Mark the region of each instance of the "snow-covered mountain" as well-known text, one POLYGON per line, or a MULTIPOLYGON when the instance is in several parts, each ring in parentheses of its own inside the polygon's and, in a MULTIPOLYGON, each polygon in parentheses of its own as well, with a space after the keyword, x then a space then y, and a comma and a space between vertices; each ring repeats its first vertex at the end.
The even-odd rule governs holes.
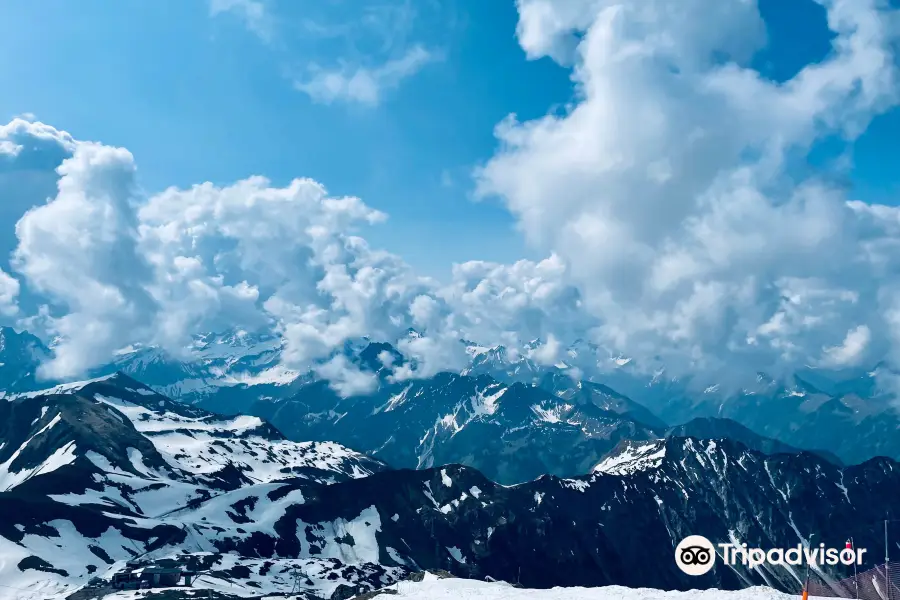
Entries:
POLYGON ((580 405, 593 405, 605 410, 621 415, 655 428, 665 428, 666 424, 646 407, 641 404, 603 384, 585 380, 573 380, 566 373, 554 372, 547 372, 540 380, 537 385, 541 388, 550 392, 562 399, 580 405))
POLYGON ((96 376, 120 372, 131 376, 161 393, 187 404, 193 404, 221 396, 221 404, 227 404, 229 395, 247 393, 255 397, 280 396, 288 385, 309 375, 307 371, 301 372, 286 368, 281 364, 282 340, 274 334, 263 332, 250 333, 239 328, 220 333, 195 336, 192 344, 179 356, 175 356, 157 347, 147 346, 133 346, 120 350, 112 362, 96 370, 96 376))
MULTIPOLYGON (((342 399, 324 382, 315 382, 299 387, 295 395, 286 399, 258 402, 247 411, 270 421, 292 439, 331 439, 374 455, 395 467, 418 468, 454 463, 475 467, 497 482, 511 484, 532 480, 546 473, 564 477, 584 474, 622 440, 639 441, 654 440, 673 435, 706 439, 733 439, 765 454, 800 452, 796 447, 756 433, 733 420, 715 417, 694 419, 683 425, 669 428, 646 408, 600 383, 573 380, 562 374, 546 373, 538 386, 521 383, 501 383, 486 375, 472 376, 443 373, 429 379, 397 383, 384 382, 376 393, 342 399)), ((816 451, 835 464, 843 462, 829 451, 816 451)))
POLYGON ((467 346, 467 351, 470 357, 470 364, 461 373, 465 375, 487 375, 495 379, 510 383, 537 383, 545 373, 545 369, 529 358, 527 353, 509 349, 505 346, 484 347, 468 342, 464 342, 467 346))
MULTIPOLYGON (((83 457, 103 468, 112 465, 136 475, 147 475, 146 464, 154 464, 153 475, 181 481, 188 479, 210 490, 228 490, 252 483, 263 483, 290 476, 330 482, 350 476, 364 476, 384 468, 378 461, 334 444, 313 442, 301 443, 287 441, 274 427, 256 417, 244 416, 226 418, 170 400, 122 373, 92 381, 61 385, 49 390, 8 396, 0 406, 0 420, 6 427, 0 459, 7 455, 16 457, 4 469, 8 477, 21 477, 25 466, 35 464, 36 474, 45 470, 39 459, 50 460, 35 449, 43 439, 51 443, 50 448, 65 447, 64 455, 74 461, 83 457), (109 463, 127 454, 129 464, 109 463)), ((0 490, 9 491, 10 486, 0 486, 0 490)))
MULTIPOLYGON (((69 591, 121 562, 162 550, 166 554, 189 546, 195 550, 206 548, 201 541, 191 546, 192 533, 182 521, 172 522, 166 517, 232 498, 238 503, 241 489, 277 490, 279 481, 290 480, 298 489, 305 485, 324 485, 370 474, 385 469, 382 463, 333 443, 287 441, 274 428, 255 417, 222 418, 164 397, 122 374, 94 381, 62 385, 47 391, 8 395, 0 401, 0 511, 9 516, 0 525, 0 580, 17 588, 40 588, 40 595, 69 591)), ((336 567, 322 568, 323 578, 336 567)))
POLYGON ((760 377, 760 386, 756 389, 718 398, 711 392, 708 399, 687 394, 674 394, 667 402, 647 403, 649 409, 659 411, 674 423, 708 417, 726 418, 739 423, 760 435, 786 442, 793 446, 836 456, 845 463, 859 463, 876 456, 900 457, 900 438, 896 434, 900 426, 900 414, 892 396, 885 394, 869 396, 852 393, 828 394, 797 375, 789 382, 777 382, 760 377))
POLYGON ((688 377, 678 378, 668 375, 664 367, 648 374, 627 357, 617 356, 586 342, 577 342, 563 352, 559 361, 549 366, 539 364, 529 357, 528 350, 511 351, 502 346, 487 348, 470 346, 473 362, 467 372, 489 374, 500 382, 527 382, 545 389, 563 398, 592 397, 593 404, 619 412, 653 427, 683 423, 699 418, 727 418, 758 434, 802 448, 838 457, 842 462, 857 463, 882 454, 900 460, 900 437, 894 434, 900 427, 900 416, 893 393, 878 384, 887 367, 879 365, 872 369, 847 369, 838 371, 807 367, 778 381, 760 372, 752 384, 737 390, 718 385, 699 386, 688 377))
MULTIPOLYGON (((759 373, 755 384, 735 393, 716 385, 698 388, 687 378, 668 377, 664 368, 648 375, 631 360, 581 340, 558 352, 554 364, 546 364, 542 343, 537 340, 520 348, 486 347, 464 341, 472 361, 460 374, 474 379, 486 375, 503 385, 521 384, 540 388, 562 400, 551 412, 567 412, 566 406, 592 405, 654 430, 702 417, 730 418, 758 434, 801 448, 831 453, 844 462, 856 463, 881 454, 900 459, 900 437, 892 434, 900 428, 900 418, 893 397, 877 385, 884 366, 836 372, 808 367, 780 382, 759 373)), ((271 406, 285 399, 295 400, 323 385, 313 366, 297 370, 286 368, 281 362, 283 342, 276 334, 235 330, 199 336, 178 358, 152 346, 124 348, 111 363, 95 370, 94 377, 122 371, 170 398, 223 414, 273 414, 271 406)), ((0 393, 11 393, 44 388, 56 382, 39 381, 35 375, 42 359, 52 351, 30 334, 0 327, 0 393)), ((376 397, 397 393, 378 357, 384 351, 391 353, 398 364, 405 360, 390 343, 371 343, 363 338, 351 341, 335 351, 354 364, 379 376, 383 384, 376 397)), ((442 397, 455 393, 436 389, 448 376, 441 374, 422 383, 430 392, 442 397)), ((537 461, 527 475, 535 474, 546 464, 550 473, 565 474, 566 465, 554 468, 551 462, 537 461)), ((408 425, 419 429, 417 443, 425 433, 418 422, 408 425)), ((474 463, 501 477, 482 462, 474 463)), ((296 425, 279 425, 294 432, 296 425)))
MULTIPOLYGON (((782 568, 752 571, 720 565, 703 577, 690 578, 677 569, 672 556, 674 545, 688 534, 764 547, 794 546, 814 531, 818 541, 837 546, 851 533, 860 547, 879 547, 883 515, 891 514, 900 485, 900 465, 885 458, 843 468, 810 453, 763 454, 734 441, 673 437, 652 441, 622 442, 587 475, 571 478, 545 476, 516 486, 499 485, 473 469, 456 464, 416 470, 385 470, 382 464, 332 443, 291 444, 254 417, 223 418, 170 401, 124 376, 6 398, 1 405, 0 472, 0 581, 28 591, 32 598, 61 598, 96 577, 108 577, 131 560, 151 564, 166 559, 203 564, 212 581, 262 593, 288 592, 299 569, 303 590, 328 597, 341 591, 380 588, 421 569, 444 569, 459 576, 520 582, 529 587, 621 585, 669 589, 736 588, 765 583, 795 592, 801 575, 782 568)), ((527 402, 511 409, 531 411, 527 402)))
POLYGON ((40 364, 50 353, 49 349, 36 337, 25 331, 18 332, 8 327, 0 327, 0 391, 8 393, 35 389, 47 384, 37 381, 37 370, 40 364))
POLYGON ((601 407, 586 398, 561 398, 536 387, 521 383, 503 384, 485 375, 476 377, 443 373, 432 378, 392 384, 385 382, 377 392, 364 396, 341 398, 323 381, 302 386, 289 400, 258 402, 250 411, 270 421, 292 439, 330 439, 371 454, 397 468, 424 468, 452 463, 462 463, 477 468, 496 481, 509 484, 532 480, 546 473, 567 476, 584 474, 622 439, 647 440, 663 437, 663 430, 653 428, 627 414, 601 407))
POLYGON ((371 343, 365 338, 349 340, 326 357, 298 369, 286 367, 281 360, 285 342, 276 335, 265 331, 249 332, 237 328, 223 332, 197 335, 190 346, 177 356, 153 346, 133 346, 120 350, 113 361, 95 370, 93 376, 124 373, 144 383, 160 393, 186 404, 202 406, 221 414, 241 414, 257 401, 276 400, 291 396, 301 386, 319 379, 315 368, 339 355, 366 370, 374 372, 386 371, 377 356, 384 349, 396 355, 399 363, 403 359, 390 344, 371 343))
MULTIPOLYGON (((281 363, 282 340, 273 334, 263 332, 251 333, 238 329, 221 333, 196 336, 192 344, 177 356, 153 346, 133 345, 118 351, 110 362, 95 369, 87 375, 94 378, 124 372, 161 393, 187 404, 194 404, 206 399, 221 396, 226 405, 230 394, 240 396, 242 391, 254 399, 261 397, 278 397, 289 392, 290 383, 307 381, 311 374, 308 370, 301 372, 285 368, 281 363)), ((0 391, 7 393, 41 390, 62 382, 38 378, 37 372, 41 362, 52 355, 53 343, 46 345, 38 338, 25 331, 18 332, 12 328, 0 326, 0 391)))

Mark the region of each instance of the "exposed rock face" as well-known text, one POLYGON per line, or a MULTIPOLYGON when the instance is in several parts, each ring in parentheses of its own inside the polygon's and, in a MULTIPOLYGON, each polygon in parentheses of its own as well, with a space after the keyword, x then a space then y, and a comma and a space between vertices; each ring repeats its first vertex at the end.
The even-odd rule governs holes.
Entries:
POLYGON ((492 479, 507 485, 532 480, 544 474, 571 476, 587 473, 602 457, 624 439, 647 440, 661 438, 665 433, 619 411, 603 407, 584 397, 567 399, 556 396, 540 388, 521 383, 503 384, 486 375, 476 377, 443 373, 432 378, 399 384, 385 383, 375 394, 341 399, 322 381, 303 386, 291 399, 257 403, 250 411, 267 419, 293 439, 333 440, 358 450, 365 451, 397 468, 425 468, 437 465, 457 463, 475 467, 492 479))

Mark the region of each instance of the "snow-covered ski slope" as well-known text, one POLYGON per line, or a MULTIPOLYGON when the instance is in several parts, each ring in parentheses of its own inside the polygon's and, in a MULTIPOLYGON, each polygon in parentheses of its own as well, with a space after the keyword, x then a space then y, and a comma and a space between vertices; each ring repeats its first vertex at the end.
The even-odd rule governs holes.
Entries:
POLYGON ((549 589, 531 589, 517 588, 502 582, 484 582, 475 580, 450 578, 440 579, 427 573, 423 582, 403 582, 393 588, 399 591, 399 596, 408 600, 785 600, 798 597, 779 592, 765 587, 753 587, 737 591, 697 590, 682 592, 647 589, 637 589, 615 586, 590 588, 576 587, 560 587, 549 589))
MULTIPOLYGON (((710 590, 678 592, 647 589, 635 589, 617 586, 592 588, 572 587, 562 587, 550 589, 529 589, 517 588, 502 582, 488 582, 455 578, 441 579, 429 573, 422 582, 403 581, 390 587, 379 597, 384 599, 395 598, 406 600, 787 600, 796 596, 787 595, 765 587, 755 587, 737 591, 710 590)), ((118 592, 104 596, 101 600, 137 600, 148 598, 152 590, 118 592)), ((211 582, 208 586, 201 579, 194 590, 212 589, 223 594, 231 594, 235 598, 247 597, 244 592, 211 582)), ((264 596, 255 596, 267 600, 305 600, 300 596, 264 596)), ((203 594, 195 592, 196 597, 202 598, 203 594)))

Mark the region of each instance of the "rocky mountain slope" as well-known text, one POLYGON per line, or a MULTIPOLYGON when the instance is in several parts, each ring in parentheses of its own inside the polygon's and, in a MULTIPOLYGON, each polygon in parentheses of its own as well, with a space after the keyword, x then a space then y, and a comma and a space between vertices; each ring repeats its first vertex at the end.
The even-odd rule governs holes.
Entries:
POLYGON ((118 375, 94 381, 60 386, 47 391, 11 395, 0 401, 0 512, 11 516, 0 523, 0 580, 20 588, 42 586, 43 594, 67 592, 121 562, 162 550, 169 553, 188 545, 192 535, 183 522, 167 520, 167 516, 202 506, 228 494, 288 479, 295 485, 324 485, 366 475, 385 469, 382 463, 333 443, 296 443, 285 440, 277 430, 255 417, 220 418, 205 411, 171 401, 126 376, 118 375))
POLYGON ((443 373, 429 379, 393 384, 386 381, 376 393, 342 399, 324 382, 315 382, 302 387, 288 400, 258 402, 250 411, 270 421, 292 439, 333 440, 373 455, 397 468, 422 468, 451 463, 460 463, 476 467, 491 479, 508 484, 531 480, 545 473, 567 476, 585 473, 622 439, 647 440, 662 437, 661 433, 627 414, 601 407, 582 397, 566 399, 555 396, 539 388, 520 383, 509 385, 500 383, 485 375, 476 377, 443 373))
POLYGON ((663 367, 649 374, 628 358, 611 355, 584 341, 566 349, 558 364, 540 365, 523 353, 500 347, 474 349, 469 374, 485 373, 502 382, 529 382, 562 397, 569 397, 598 389, 612 400, 621 397, 619 411, 653 426, 683 423, 699 418, 728 418, 759 434, 797 447, 829 454, 846 463, 859 463, 876 456, 887 456, 900 460, 900 437, 894 434, 900 427, 900 417, 891 392, 878 383, 886 367, 832 371, 808 367, 778 381, 760 373, 753 384, 734 390, 726 386, 697 384, 689 377, 677 378, 669 375, 663 367))
MULTIPOLYGON (((255 403, 250 412, 269 420, 293 439, 330 439, 369 453, 398 468, 421 468, 454 463, 475 467, 491 479, 505 484, 521 483, 548 474, 566 477, 585 474, 621 441, 655 440, 671 435, 709 439, 732 439, 764 454, 797 453, 799 449, 755 433, 731 419, 703 417, 669 429, 638 403, 600 384, 557 380, 555 394, 551 394, 549 381, 538 387, 522 383, 503 384, 484 374, 477 377, 444 373, 427 380, 393 384, 386 382, 373 394, 341 399, 322 381, 301 386, 292 398, 255 403)), ((835 463, 842 463, 836 456, 824 451, 818 454, 835 463)))
MULTIPOLYGON (((727 439, 741 443, 749 448, 764 454, 776 454, 781 453, 796 454, 803 450, 778 440, 759 435, 736 421, 730 419, 717 417, 699 417, 682 424, 668 428, 665 433, 666 437, 692 437, 700 439, 727 439)), ((809 451, 837 465, 841 465, 842 461, 831 452, 823 450, 809 451)))

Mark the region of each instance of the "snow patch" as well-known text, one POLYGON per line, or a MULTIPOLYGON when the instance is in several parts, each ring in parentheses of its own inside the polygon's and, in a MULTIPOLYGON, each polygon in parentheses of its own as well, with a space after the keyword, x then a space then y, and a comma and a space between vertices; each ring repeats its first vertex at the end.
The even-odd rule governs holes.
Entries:
POLYGON ((594 467, 593 472, 614 475, 629 475, 659 467, 662 463, 666 453, 665 445, 661 443, 650 443, 642 445, 625 447, 621 452, 607 457, 594 467))
POLYGON ((447 550, 454 559, 461 564, 465 564, 466 560, 459 548, 455 547, 448 547, 447 550))

